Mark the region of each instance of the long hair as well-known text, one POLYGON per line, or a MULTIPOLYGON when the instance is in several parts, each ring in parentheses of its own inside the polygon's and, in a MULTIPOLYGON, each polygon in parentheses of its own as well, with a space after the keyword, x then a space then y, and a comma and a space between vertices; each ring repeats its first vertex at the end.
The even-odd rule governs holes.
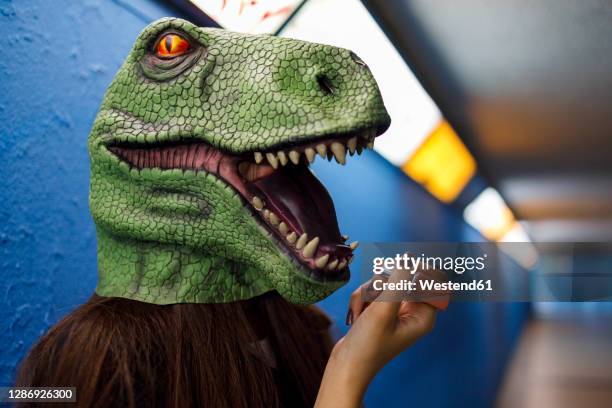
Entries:
POLYGON ((49 330, 32 349, 21 365, 16 379, 16 386, 76 386, 77 406, 88 407, 248 407, 313 406, 332 344, 328 332, 329 320, 314 307, 292 305, 272 291, 251 301, 222 304, 180 304, 161 306, 120 298, 106 298, 95 295, 49 330), (265 350, 259 346, 262 337, 266 338, 276 361, 272 364, 264 358, 265 350))

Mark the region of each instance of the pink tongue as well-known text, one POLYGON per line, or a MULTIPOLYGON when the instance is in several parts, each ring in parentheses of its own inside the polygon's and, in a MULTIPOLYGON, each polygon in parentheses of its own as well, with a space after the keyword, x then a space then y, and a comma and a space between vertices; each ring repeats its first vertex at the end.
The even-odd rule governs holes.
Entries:
POLYGON ((292 229, 300 234, 307 231, 309 238, 320 237, 320 249, 330 251, 337 250, 337 245, 341 242, 341 236, 338 227, 333 201, 324 187, 305 165, 282 167, 269 176, 254 182, 253 185, 265 196, 265 200, 270 209, 279 215, 292 229))

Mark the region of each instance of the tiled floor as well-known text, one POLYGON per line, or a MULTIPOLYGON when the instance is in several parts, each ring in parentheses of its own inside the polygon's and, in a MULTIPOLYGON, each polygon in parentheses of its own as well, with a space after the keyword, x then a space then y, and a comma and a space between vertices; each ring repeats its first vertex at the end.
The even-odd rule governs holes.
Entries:
POLYGON ((498 401, 498 408, 563 408, 567 407, 612 408, 612 321, 608 320, 534 320, 526 327, 504 382, 498 401))

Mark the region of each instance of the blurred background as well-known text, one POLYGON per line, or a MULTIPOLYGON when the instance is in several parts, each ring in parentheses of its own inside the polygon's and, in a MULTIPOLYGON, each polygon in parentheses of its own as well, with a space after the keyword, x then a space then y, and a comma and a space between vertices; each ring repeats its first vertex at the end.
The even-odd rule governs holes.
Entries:
MULTIPOLYGON (((105 90, 143 27, 162 16, 178 16, 203 26, 219 26, 236 31, 273 34, 340 46, 354 51, 371 67, 394 124, 360 160, 350 160, 345 168, 316 161, 314 170, 333 196, 342 230, 361 242, 439 241, 462 242, 612 242, 612 3, 607 0, 507 0, 499 3, 482 0, 439 1, 421 0, 145 0, 22 1, 0 0, 0 34, 4 47, 0 63, 0 164, 2 183, 0 194, 0 385, 11 385, 16 365, 42 332, 91 295, 97 280, 95 234, 87 203, 89 170, 86 139, 105 90)), ((475 407, 612 407, 612 298, 575 302, 455 303, 439 316, 436 330, 387 366, 369 387, 366 406, 475 407)), ((556 273, 572 276, 602 271, 593 278, 602 285, 611 285, 612 259, 608 253, 582 253, 578 256, 534 250, 510 254, 511 260, 498 267, 508 280, 537 273, 556 273)), ((356 272, 348 285, 319 305, 335 320, 337 335, 343 334, 347 297, 360 283, 356 272)))

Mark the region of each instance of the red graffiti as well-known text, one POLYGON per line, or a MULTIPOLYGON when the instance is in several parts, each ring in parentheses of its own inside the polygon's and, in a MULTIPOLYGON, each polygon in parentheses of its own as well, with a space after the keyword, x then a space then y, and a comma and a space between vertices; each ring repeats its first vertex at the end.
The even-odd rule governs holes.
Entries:
POLYGON ((261 20, 262 21, 266 20, 268 18, 278 15, 287 14, 285 13, 290 13, 292 9, 290 6, 286 6, 274 11, 267 11, 263 16, 261 20))
MULTIPOLYGON (((292 10, 292 7, 286 6, 274 11, 267 10, 264 14, 261 19, 261 22, 269 18, 274 16, 283 14, 288 13, 292 10)), ((258 0, 240 0, 240 5, 238 13, 240 15, 249 7, 256 6, 262 2, 258 0)), ((221 9, 224 10, 228 4, 228 0, 223 0, 221 9)))
MULTIPOLYGON (((258 4, 258 0, 240 0, 240 6, 238 14, 242 14, 242 13, 245 9, 246 8, 250 6, 255 6, 258 4)), ((223 0, 222 6, 221 8, 223 11, 227 5, 227 0, 223 0)))

